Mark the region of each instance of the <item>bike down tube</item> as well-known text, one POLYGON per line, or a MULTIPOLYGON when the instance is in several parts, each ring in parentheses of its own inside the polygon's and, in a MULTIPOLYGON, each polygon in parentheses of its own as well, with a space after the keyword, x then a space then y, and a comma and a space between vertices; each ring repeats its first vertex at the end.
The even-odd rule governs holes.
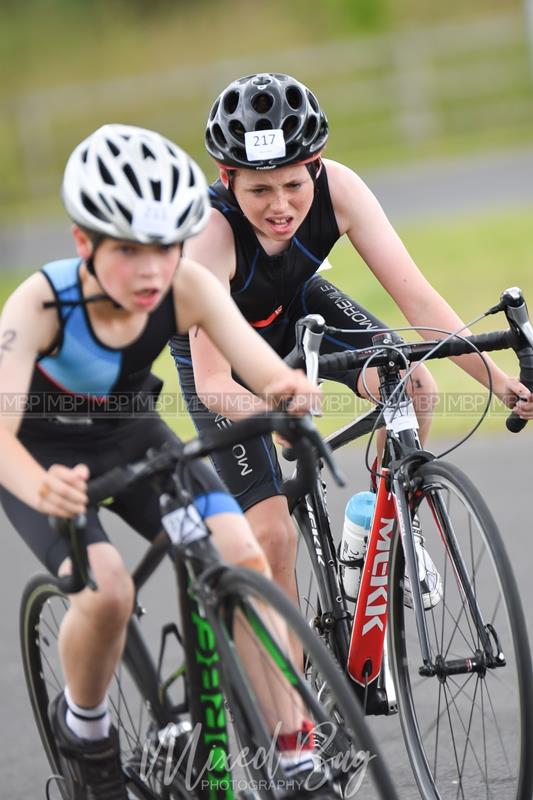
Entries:
POLYGON ((199 786, 194 787, 199 796, 208 800, 234 800, 235 796, 231 774, 227 767, 229 760, 229 738, 223 693, 221 687, 220 674, 222 666, 214 631, 205 614, 192 593, 192 581, 184 561, 178 554, 175 561, 181 614, 185 637, 185 644, 188 668, 195 669, 197 677, 197 681, 188 680, 189 702, 194 721, 201 724, 201 744, 199 748, 201 756, 208 759, 205 764, 195 765, 200 769, 199 786), (198 692, 194 692, 195 685, 201 687, 198 692))
POLYGON ((379 678, 381 666, 388 614, 389 556, 396 515, 393 496, 388 487, 389 470, 383 469, 379 483, 376 502, 355 612, 347 664, 349 675, 356 684, 362 687, 369 687, 379 678))

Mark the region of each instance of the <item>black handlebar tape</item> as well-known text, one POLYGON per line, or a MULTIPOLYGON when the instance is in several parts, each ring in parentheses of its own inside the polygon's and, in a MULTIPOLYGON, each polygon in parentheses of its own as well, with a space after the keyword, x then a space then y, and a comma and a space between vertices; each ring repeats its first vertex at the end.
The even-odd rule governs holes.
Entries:
POLYGON ((84 515, 81 515, 81 529, 77 524, 76 520, 63 518, 52 516, 48 518, 51 528, 70 541, 72 573, 58 577, 57 582, 60 589, 64 594, 73 594, 81 592, 88 585, 93 585, 94 582, 90 573, 90 568, 86 551, 83 545, 81 550, 75 545, 78 541, 77 534, 83 527, 86 521, 84 515), (86 576, 82 573, 86 570, 86 576))
MULTIPOLYGON (((517 352, 520 365, 520 380, 531 392, 533 389, 533 348, 527 346, 517 352)), ((527 420, 521 418, 512 413, 507 417, 506 426, 510 432, 517 433, 521 431, 527 423, 527 420)))
MULTIPOLYGON (((516 336, 511 330, 499 331, 468 336, 463 339, 455 338, 448 341, 441 345, 434 355, 431 355, 429 360, 436 358, 443 358, 453 356, 469 355, 475 352, 473 346, 482 352, 507 349, 513 346, 516 342, 516 336)), ((411 360, 419 360, 435 346, 426 347, 426 352, 416 358, 416 351, 413 356, 411 360)), ((420 345, 414 345, 415 351, 420 345)))
POLYGON ((282 455, 284 459, 290 462, 295 462, 298 456, 293 446, 284 446, 282 449, 282 455))
POLYGON ((290 367, 294 369, 304 369, 305 365, 304 355, 299 352, 296 346, 288 355, 283 358, 284 362, 290 367))
MULTIPOLYGON (((409 362, 419 361, 429 354, 429 359, 446 358, 452 356, 459 356, 474 353, 473 345, 481 351, 488 351, 506 349, 514 346, 517 341, 516 335, 511 331, 499 331, 466 337, 465 340, 458 338, 443 342, 434 353, 430 352, 436 348, 438 341, 426 341, 405 346, 401 345, 396 346, 409 362)), ((371 349, 341 352, 319 356, 319 370, 322 377, 335 372, 361 368, 371 356, 370 366, 385 366, 390 359, 395 357, 393 350, 384 350, 381 354, 371 349)))
POLYGON ((107 498, 115 496, 126 487, 131 479, 132 475, 130 471, 122 467, 115 467, 106 473, 90 481, 88 485, 87 493, 91 504, 97 504, 107 498))
POLYGON ((298 461, 296 476, 284 482, 283 489, 283 494, 286 495, 289 506, 291 512, 296 501, 310 491, 316 475, 316 458, 313 446, 307 439, 301 439, 294 445, 293 450, 298 461))

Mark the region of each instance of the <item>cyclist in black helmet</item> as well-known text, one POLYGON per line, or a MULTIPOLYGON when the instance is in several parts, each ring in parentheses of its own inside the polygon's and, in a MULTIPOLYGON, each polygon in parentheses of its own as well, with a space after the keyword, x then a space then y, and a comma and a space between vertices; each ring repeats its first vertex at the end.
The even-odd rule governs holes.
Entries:
MULTIPOLYGON (((7 516, 38 558, 55 575, 69 570, 69 544, 49 524, 47 514, 68 517, 86 512, 88 554, 99 591, 87 589, 72 597, 58 640, 66 686, 52 704, 50 715, 67 782, 60 795, 76 800, 127 800, 120 764, 117 735, 110 722, 106 691, 120 657, 133 604, 133 584, 119 553, 108 540, 95 507, 87 507, 86 480, 143 456, 146 451, 176 437, 154 412, 152 401, 162 387, 149 368, 172 334, 194 327, 205 332, 258 392, 281 396, 302 395, 303 407, 319 396, 302 374, 290 370, 246 323, 226 292, 207 270, 182 256, 182 243, 205 226, 209 209, 207 186, 199 167, 173 143, 153 131, 122 125, 105 125, 76 147, 66 164, 62 198, 71 220, 77 256, 49 263, 22 283, 5 303, 0 322, 0 369, 3 405, 0 411, 0 496, 7 516)), ((269 573, 267 562, 236 503, 211 469, 199 463, 193 469, 196 510, 207 520, 224 559, 269 573)), ((146 538, 152 539, 162 528, 158 497, 149 481, 116 496, 109 507, 146 538)), ((289 727, 295 724, 294 708, 286 709, 289 727)))
MULTIPOLYGON (((207 228, 187 244, 187 253, 210 268, 233 298, 247 320, 282 357, 294 346, 294 322, 308 312, 320 313, 331 326, 361 331, 359 336, 325 336, 323 351, 371 345, 372 329, 384 327, 382 322, 317 272, 337 240, 344 234, 413 326, 427 324, 449 330, 461 329, 461 320, 422 275, 392 227, 372 192, 349 167, 321 156, 328 137, 328 122, 314 94, 304 84, 286 74, 262 73, 240 78, 223 90, 210 111, 205 136, 206 148, 219 167, 219 178, 210 188, 213 208, 207 228)), ((273 442, 264 438, 213 458, 219 472, 243 508, 269 558, 275 579, 296 599, 294 575, 296 537, 280 487, 280 470, 273 442)), ((197 427, 223 425, 255 406, 252 394, 205 334, 173 339, 172 348, 183 389, 197 427)), ((520 415, 533 417, 533 402, 529 391, 490 362, 494 392, 520 415)), ((428 434, 431 403, 437 388, 426 366, 417 366, 409 384, 419 421, 421 439, 428 434)), ((366 386, 355 372, 339 374, 336 378, 362 397, 377 390, 377 378, 369 369, 366 386)), ((478 357, 464 356, 455 361, 485 386, 487 373, 478 357)), ((433 586, 423 587, 426 608, 439 601, 438 574, 433 586)))

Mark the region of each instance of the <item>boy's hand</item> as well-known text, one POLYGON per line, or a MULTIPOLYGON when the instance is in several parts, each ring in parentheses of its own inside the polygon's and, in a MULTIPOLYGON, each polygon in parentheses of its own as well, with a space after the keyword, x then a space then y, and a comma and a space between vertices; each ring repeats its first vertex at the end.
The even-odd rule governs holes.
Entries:
POLYGON ((496 394, 502 401, 506 405, 519 417, 526 420, 533 419, 533 393, 523 384, 518 379, 506 376, 501 385, 495 385, 494 390, 496 394))
POLYGON ((281 378, 277 379, 267 386, 264 393, 266 399, 270 406, 275 408, 277 404, 284 401, 289 412, 301 415, 308 413, 319 415, 322 398, 322 390, 310 382, 302 370, 290 370, 281 378))
POLYGON ((61 465, 54 464, 48 470, 38 492, 37 510, 46 514, 69 518, 85 512, 88 503, 87 490, 87 482, 89 478, 89 470, 86 465, 80 464, 72 468, 61 465))

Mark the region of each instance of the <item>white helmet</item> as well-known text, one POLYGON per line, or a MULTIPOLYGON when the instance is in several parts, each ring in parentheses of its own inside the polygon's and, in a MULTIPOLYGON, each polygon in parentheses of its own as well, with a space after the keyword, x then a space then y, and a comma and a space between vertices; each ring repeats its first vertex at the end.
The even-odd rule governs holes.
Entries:
POLYGON ((76 147, 66 165, 62 188, 62 200, 71 219, 83 228, 101 235, 148 244, 173 244, 199 233, 206 224, 209 207, 207 184, 203 173, 194 161, 174 143, 157 133, 143 128, 118 124, 107 124, 98 129, 76 147))

